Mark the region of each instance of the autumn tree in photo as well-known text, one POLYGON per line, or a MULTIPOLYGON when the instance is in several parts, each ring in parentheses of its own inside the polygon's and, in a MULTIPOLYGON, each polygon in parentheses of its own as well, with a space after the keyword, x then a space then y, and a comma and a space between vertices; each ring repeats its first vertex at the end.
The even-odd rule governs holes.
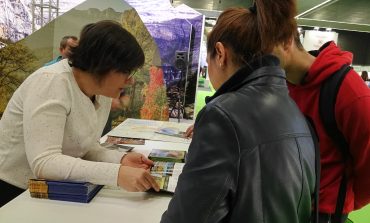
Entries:
POLYGON ((33 64, 36 58, 33 54, 28 47, 24 46, 21 42, 13 43, 8 40, 0 39, 0 41, 4 47, 0 49, 0 104, 0 113, 3 113, 8 102, 8 101, 14 92, 26 77, 35 70, 33 64))
MULTIPOLYGON (((142 48, 144 52, 145 58, 145 62, 143 68, 138 71, 135 75, 135 80, 132 86, 128 90, 131 101, 129 108, 125 111, 122 111, 118 119, 117 118, 118 122, 122 122, 125 118, 129 117, 136 118, 141 118, 142 109, 145 98, 142 93, 143 91, 147 91, 149 85, 150 79, 150 72, 152 66, 161 66, 161 62, 158 48, 153 38, 147 29, 145 25, 138 14, 135 9, 123 11, 121 22, 123 27, 129 31, 137 40, 139 44, 142 48), (121 117, 123 116, 128 116, 126 117, 121 117)), ((165 86, 163 85, 162 87, 165 92, 165 86)), ((162 83, 163 81, 163 71, 162 73, 162 83)))
POLYGON ((149 85, 144 86, 143 92, 145 99, 144 104, 141 110, 141 118, 146 119, 159 120, 168 121, 169 117, 168 111, 169 111, 165 85, 163 77, 163 71, 160 67, 152 66, 149 71, 150 75, 150 80, 149 85))

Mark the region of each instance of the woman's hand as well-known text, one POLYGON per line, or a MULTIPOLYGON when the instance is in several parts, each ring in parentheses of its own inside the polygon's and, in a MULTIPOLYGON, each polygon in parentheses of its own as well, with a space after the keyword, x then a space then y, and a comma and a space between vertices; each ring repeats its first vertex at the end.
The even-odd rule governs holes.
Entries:
POLYGON ((192 125, 188 127, 185 133, 185 137, 190 138, 192 138, 193 135, 194 125, 192 125))
POLYGON ((127 166, 139 168, 148 169, 153 165, 153 161, 149 160, 147 157, 142 154, 134 152, 129 152, 122 158, 121 163, 123 166, 127 166))
POLYGON ((142 191, 146 191, 152 187, 155 191, 159 191, 159 187, 152 176, 150 174, 149 170, 147 170, 140 168, 136 168, 128 166, 121 166, 119 170, 118 181, 118 185, 128 191, 135 192, 142 191))

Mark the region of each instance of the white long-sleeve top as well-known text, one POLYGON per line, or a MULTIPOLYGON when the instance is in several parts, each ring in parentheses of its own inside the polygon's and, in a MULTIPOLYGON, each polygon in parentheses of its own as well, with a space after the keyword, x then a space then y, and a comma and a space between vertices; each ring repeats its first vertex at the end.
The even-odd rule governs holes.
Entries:
POLYGON ((98 141, 108 118, 112 99, 102 96, 97 96, 94 104, 80 89, 75 79, 67 60, 62 60, 61 62, 39 69, 28 77, 15 92, 8 104, 0 122, 0 179, 21 188, 27 188, 28 179, 36 177, 57 180, 67 180, 86 181, 98 184, 116 186, 120 162, 124 153, 106 149, 100 146, 98 141))

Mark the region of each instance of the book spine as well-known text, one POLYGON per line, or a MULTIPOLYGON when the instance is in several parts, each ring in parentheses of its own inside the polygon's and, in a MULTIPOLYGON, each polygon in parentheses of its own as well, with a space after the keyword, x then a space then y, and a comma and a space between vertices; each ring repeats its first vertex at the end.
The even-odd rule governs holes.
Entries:
POLYGON ((48 199, 49 197, 48 198, 48 193, 36 192, 30 192, 31 197, 35 198, 39 198, 48 199))
POLYGON ((29 180, 29 191, 32 193, 40 193, 47 194, 48 192, 48 186, 45 180, 29 180))

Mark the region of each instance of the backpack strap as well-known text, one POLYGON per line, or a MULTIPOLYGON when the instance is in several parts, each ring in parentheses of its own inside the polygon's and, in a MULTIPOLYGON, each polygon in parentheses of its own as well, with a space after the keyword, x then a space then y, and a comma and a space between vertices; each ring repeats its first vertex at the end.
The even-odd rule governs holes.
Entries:
POLYGON ((312 138, 314 144, 315 154, 315 188, 312 201, 313 200, 314 200, 312 213, 311 216, 311 223, 319 223, 319 199, 320 179, 320 171, 321 167, 320 160, 320 155, 319 142, 318 135, 315 128, 313 120, 308 116, 305 116, 308 125, 312 138))
MULTIPOLYGON (((349 147, 347 142, 342 133, 338 128, 335 117, 335 106, 338 93, 340 87, 346 75, 352 68, 348 65, 343 65, 340 70, 336 72, 324 82, 321 88, 319 100, 319 112, 321 120, 327 133, 341 151, 343 161, 345 164, 350 156, 349 147)), ((346 196, 347 182, 347 178, 345 170, 342 175, 342 179, 340 185, 338 193, 337 203, 335 212, 331 222, 334 223, 340 223, 345 201, 346 196)))

